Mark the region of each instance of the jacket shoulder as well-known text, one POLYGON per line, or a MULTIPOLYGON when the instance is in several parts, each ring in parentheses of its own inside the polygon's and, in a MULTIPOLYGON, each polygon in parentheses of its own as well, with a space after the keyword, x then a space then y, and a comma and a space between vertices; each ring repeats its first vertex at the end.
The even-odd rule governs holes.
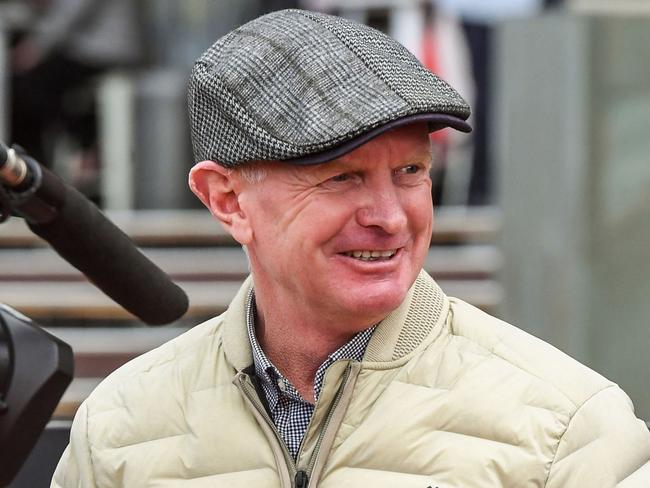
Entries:
POLYGON ((492 316, 456 298, 450 298, 451 310, 450 331, 452 335, 465 339, 486 350, 527 375, 545 384, 555 390, 577 408, 598 392, 615 384, 551 345, 514 326, 492 316))
POLYGON ((218 316, 196 326, 175 338, 152 350, 126 363, 104 379, 89 396, 85 402, 91 410, 95 412, 113 408, 117 405, 123 406, 125 400, 129 398, 128 391, 140 391, 153 401, 158 394, 172 390, 169 380, 173 377, 179 378, 183 384, 187 387, 187 376, 195 374, 195 368, 202 358, 216 358, 221 345, 222 316, 218 316))
MULTIPOLYGON (((446 330, 448 334, 442 345, 445 362, 459 364, 460 375, 447 374, 453 381, 446 381, 452 388, 467 393, 462 399, 473 398, 474 402, 459 402, 455 410, 456 415, 476 420, 481 437, 496 440, 508 439, 514 445, 530 449, 545 466, 545 472, 540 478, 548 488, 571 486, 649 486, 650 434, 644 423, 635 417, 631 400, 617 385, 547 343, 460 300, 451 298, 446 330)), ((466 433, 467 428, 463 426, 460 431, 466 433)))

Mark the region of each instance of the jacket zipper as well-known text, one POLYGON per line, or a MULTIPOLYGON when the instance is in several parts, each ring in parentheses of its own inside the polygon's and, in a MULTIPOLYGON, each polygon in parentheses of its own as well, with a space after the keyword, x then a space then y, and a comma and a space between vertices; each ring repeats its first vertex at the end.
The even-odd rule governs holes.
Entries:
POLYGON ((304 470, 299 470, 296 472, 295 481, 295 488, 307 488, 309 480, 309 478, 307 474, 304 470))
MULTIPOLYGON (((332 404, 325 419, 323 426, 320 431, 316 444, 309 461, 307 469, 310 476, 312 473, 323 439, 331 421, 331 419, 339 403, 344 390, 349 378, 351 371, 351 366, 349 363, 344 372, 341 384, 332 402, 332 404)), ((308 478, 306 477, 304 488, 306 488, 308 483, 308 478)))
POLYGON ((274 423, 259 399, 253 385, 247 381, 248 377, 244 373, 238 378, 238 383, 244 395, 273 432, 277 443, 282 451, 285 463, 285 466, 289 472, 290 480, 292 476, 296 478, 296 465, 291 455, 285 445, 274 423))
POLYGON ((245 379, 247 375, 242 375, 238 382, 245 395, 257 411, 263 418, 274 433, 277 442, 281 448, 283 453, 285 462, 290 474, 293 474, 295 488, 307 488, 309 484, 309 477, 313 470, 323 439, 346 386, 352 369, 349 363, 344 372, 341 384, 333 400, 318 436, 314 450, 307 465, 306 469, 298 469, 291 455, 285 445, 275 425, 259 399, 253 386, 248 383, 245 379))

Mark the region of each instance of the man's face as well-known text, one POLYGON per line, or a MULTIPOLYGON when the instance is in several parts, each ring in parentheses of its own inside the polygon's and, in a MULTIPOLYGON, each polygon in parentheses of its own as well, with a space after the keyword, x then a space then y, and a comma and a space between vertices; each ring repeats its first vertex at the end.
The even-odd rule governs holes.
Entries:
POLYGON ((269 163, 268 176, 260 183, 245 184, 240 196, 240 205, 250 220, 252 235, 248 248, 257 293, 268 293, 278 305, 287 303, 316 317, 331 319, 334 325, 355 323, 364 328, 381 319, 400 304, 420 271, 429 248, 433 216, 429 171, 431 155, 428 134, 424 124, 417 124, 385 133, 339 159, 315 166, 296 166, 283 163, 269 163))

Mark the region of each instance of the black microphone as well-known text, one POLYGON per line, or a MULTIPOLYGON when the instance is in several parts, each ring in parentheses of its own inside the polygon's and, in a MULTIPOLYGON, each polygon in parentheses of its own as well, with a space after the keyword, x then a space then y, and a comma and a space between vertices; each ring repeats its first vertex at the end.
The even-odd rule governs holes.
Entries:
POLYGON ((168 275, 142 254, 127 235, 111 222, 99 209, 76 190, 27 155, 19 152, 14 148, 8 148, 0 142, 0 181, 8 191, 12 210, 25 219, 31 230, 46 241, 67 261, 80 271, 103 292, 124 308, 150 325, 159 325, 169 323, 179 318, 188 310, 188 299, 184 291, 170 280, 168 275))

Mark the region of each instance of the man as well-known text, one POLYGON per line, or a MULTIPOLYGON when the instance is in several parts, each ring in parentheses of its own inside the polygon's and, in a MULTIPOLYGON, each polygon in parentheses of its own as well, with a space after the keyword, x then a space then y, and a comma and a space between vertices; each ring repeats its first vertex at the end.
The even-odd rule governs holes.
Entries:
POLYGON ((247 250, 252 272, 226 313, 124 366, 102 383, 77 412, 69 445, 54 475, 54 487, 232 486, 322 488, 353 486, 425 488, 523 486, 568 487, 650 486, 650 433, 634 415, 629 399, 618 387, 548 345, 444 293, 422 269, 432 229, 429 132, 447 126, 466 131, 469 108, 453 89, 420 66, 400 45, 372 29, 327 15, 291 10, 263 16, 221 38, 195 64, 188 93, 196 164, 190 174, 190 186, 211 212, 247 250))

